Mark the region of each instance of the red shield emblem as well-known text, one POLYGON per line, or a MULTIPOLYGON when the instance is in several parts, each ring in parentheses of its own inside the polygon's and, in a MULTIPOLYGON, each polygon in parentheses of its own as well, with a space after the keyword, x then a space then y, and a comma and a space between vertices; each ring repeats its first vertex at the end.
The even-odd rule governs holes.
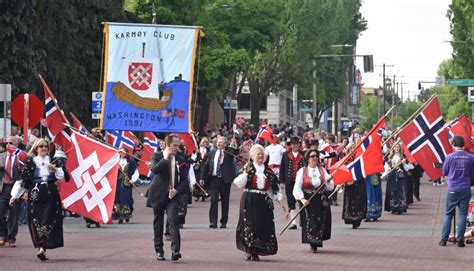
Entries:
POLYGON ((152 79, 153 63, 134 62, 130 62, 128 72, 128 77, 130 85, 133 89, 138 90, 148 90, 151 85, 152 79))

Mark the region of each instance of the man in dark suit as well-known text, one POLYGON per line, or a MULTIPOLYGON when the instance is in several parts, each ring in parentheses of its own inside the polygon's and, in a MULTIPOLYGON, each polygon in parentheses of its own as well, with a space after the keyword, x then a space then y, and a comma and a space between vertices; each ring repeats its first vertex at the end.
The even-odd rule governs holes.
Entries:
POLYGON ((203 186, 208 184, 210 197, 210 210, 209 214, 210 222, 209 228, 217 228, 218 210, 218 206, 219 196, 221 201, 222 213, 220 222, 221 222, 220 228, 226 228, 228 220, 229 201, 231 185, 236 176, 235 173, 234 156, 238 153, 238 149, 226 148, 227 144, 227 139, 222 136, 218 136, 216 143, 217 149, 211 152, 201 171, 200 180, 200 184, 203 186))
MULTIPOLYGON (((6 152, 0 154, 0 229, 0 246, 4 246, 7 241, 10 247, 16 247, 16 236, 18 232, 18 217, 21 201, 14 201, 10 207, 9 203, 11 198, 11 192, 14 184, 19 178, 19 162, 17 157, 6 152), (9 213, 8 218, 8 222, 5 218, 7 213, 9 213)), ((8 136, 5 140, 5 144, 16 147, 18 146, 18 142, 15 136, 8 136)))
POLYGON ((166 211, 167 217, 167 222, 169 223, 171 239, 171 260, 175 261, 181 258, 180 249, 180 235, 178 221, 179 196, 186 194, 188 187, 188 178, 187 173, 179 169, 178 164, 181 162, 176 154, 180 143, 178 134, 170 134, 165 139, 165 148, 163 152, 159 153, 153 153, 151 163, 151 170, 155 175, 150 187, 148 195, 153 208, 154 216, 153 226, 154 228, 154 245, 158 260, 162 261, 166 260, 164 256, 163 243, 164 211, 166 211))

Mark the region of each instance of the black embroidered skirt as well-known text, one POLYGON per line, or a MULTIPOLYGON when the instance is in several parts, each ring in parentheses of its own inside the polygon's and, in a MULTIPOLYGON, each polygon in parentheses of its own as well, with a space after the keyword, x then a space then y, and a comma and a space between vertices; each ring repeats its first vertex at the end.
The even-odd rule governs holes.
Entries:
POLYGON ((29 191, 28 208, 28 224, 33 244, 35 248, 42 247, 46 249, 52 249, 64 246, 63 237, 63 223, 62 208, 59 194, 56 185, 51 182, 38 184, 29 191))
MULTIPOLYGON (((315 244, 321 247, 324 240, 329 240, 331 237, 332 218, 330 206, 328 201, 326 195, 322 194, 318 194, 312 199, 310 203, 300 214, 301 218, 302 234, 302 243, 310 243, 315 244)), ((304 192, 304 199, 309 199, 312 194, 304 192)))
POLYGON ((275 232, 274 218, 273 209, 274 209, 272 199, 267 194, 263 194, 250 192, 244 192, 242 195, 240 205, 240 211, 236 234, 236 244, 238 249, 248 253, 253 253, 259 255, 273 255, 277 253, 278 247, 275 232))

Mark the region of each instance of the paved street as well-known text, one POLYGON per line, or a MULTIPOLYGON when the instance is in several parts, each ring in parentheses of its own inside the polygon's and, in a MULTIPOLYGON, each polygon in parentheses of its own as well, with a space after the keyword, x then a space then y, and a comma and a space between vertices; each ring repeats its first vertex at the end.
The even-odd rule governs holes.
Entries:
MULTIPOLYGON (((235 187, 232 188, 229 228, 209 230, 208 225, 208 215, 209 202, 194 202, 188 210, 187 223, 182 231, 182 250, 183 258, 178 262, 156 262, 152 241, 152 210, 144 207, 144 199, 135 194, 135 215, 130 224, 105 225, 100 228, 87 229, 82 218, 66 218, 64 227, 65 235, 65 248, 48 251, 49 261, 42 263, 36 258, 36 251, 32 247, 27 227, 21 226, 16 248, 0 248, 0 270, 10 271, 17 270, 191 270, 341 270, 473 270, 474 245, 468 245, 463 249, 450 244, 446 247, 439 247, 438 243, 442 224, 443 206, 446 186, 435 187, 423 180, 421 187, 421 200, 410 207, 407 214, 397 216, 384 213, 380 221, 369 223, 363 222, 360 229, 353 230, 341 220, 342 195, 339 199, 339 207, 333 207, 333 232, 332 239, 324 243, 324 247, 316 254, 311 253, 308 245, 301 245, 300 230, 290 231, 279 237, 279 250, 277 256, 261 257, 262 262, 245 262, 243 253, 235 248, 235 228, 238 217, 238 207, 241 191, 235 187)), ((275 213, 278 232, 284 226, 283 212, 277 206, 275 213)), ((168 241, 165 248, 166 256, 169 259, 170 250, 168 241)))

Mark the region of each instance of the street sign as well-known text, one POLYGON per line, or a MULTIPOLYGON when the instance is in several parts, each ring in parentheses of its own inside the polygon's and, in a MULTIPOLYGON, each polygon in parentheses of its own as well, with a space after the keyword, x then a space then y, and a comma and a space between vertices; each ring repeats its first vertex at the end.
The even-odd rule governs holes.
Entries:
POLYGON ((310 113, 314 110, 312 108, 300 108, 300 112, 310 113))
POLYGON ((92 92, 92 113, 101 113, 102 109, 102 99, 103 95, 102 92, 92 92))
POLYGON ((445 77, 443 76, 438 76, 437 75, 436 80, 435 86, 439 88, 444 87, 445 85, 445 77))
POLYGON ((230 108, 231 100, 224 100, 223 103, 223 108, 225 109, 229 109, 230 108))
POLYGON ((238 104, 237 100, 231 100, 230 107, 232 109, 238 109, 238 104))
POLYGON ((449 79, 447 83, 450 86, 474 86, 474 79, 449 79))
POLYGON ((102 114, 98 113, 92 113, 92 119, 100 119, 100 115, 102 114))
MULTIPOLYGON (((29 94, 29 104, 28 125, 30 129, 36 126, 42 117, 44 113, 44 104, 37 96, 33 94, 29 94)), ((25 110, 24 99, 25 94, 19 94, 11 104, 11 117, 14 122, 19 126, 23 127, 24 121, 24 114, 25 110)))
POLYGON ((474 87, 469 87, 468 90, 468 102, 474 102, 474 87))

